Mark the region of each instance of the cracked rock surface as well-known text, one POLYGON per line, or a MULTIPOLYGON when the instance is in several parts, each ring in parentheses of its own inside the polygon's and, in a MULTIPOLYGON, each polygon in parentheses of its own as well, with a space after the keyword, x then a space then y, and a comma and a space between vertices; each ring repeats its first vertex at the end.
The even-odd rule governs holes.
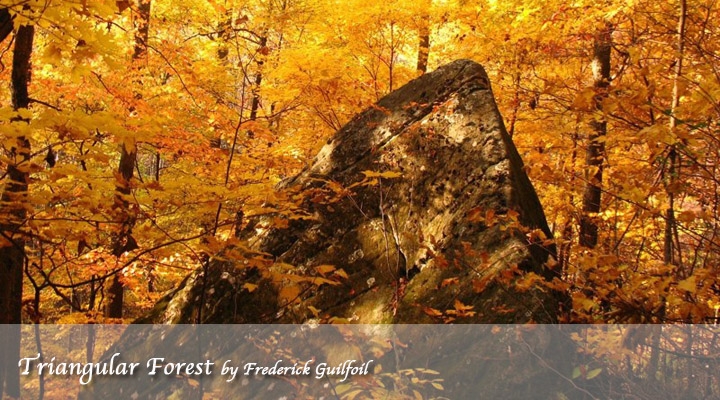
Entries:
POLYGON ((289 265, 309 276, 318 276, 314 267, 331 264, 348 275, 336 285, 291 282, 270 277, 268 272, 249 263, 213 260, 205 277, 200 270, 186 279, 177 290, 165 297, 142 322, 195 323, 200 309, 203 323, 300 323, 330 315, 358 323, 443 323, 442 317, 431 312, 453 310, 458 301, 474 312, 454 322, 475 323, 552 323, 558 320, 561 295, 538 284, 520 291, 512 282, 524 273, 532 272, 550 281, 557 273, 546 265, 555 248, 541 245, 541 236, 551 237, 540 202, 523 168, 523 164, 502 122, 484 68, 473 61, 459 60, 418 78, 387 96, 348 123, 322 148, 310 167, 295 177, 282 183, 280 189, 306 196, 304 206, 311 219, 289 220, 286 228, 271 227, 266 220, 251 221, 242 238, 250 250, 265 253, 275 260, 269 271, 289 265), (291 302, 280 293, 287 284, 298 286, 297 295, 291 302), (251 294, 247 289, 247 283, 258 286, 251 294))

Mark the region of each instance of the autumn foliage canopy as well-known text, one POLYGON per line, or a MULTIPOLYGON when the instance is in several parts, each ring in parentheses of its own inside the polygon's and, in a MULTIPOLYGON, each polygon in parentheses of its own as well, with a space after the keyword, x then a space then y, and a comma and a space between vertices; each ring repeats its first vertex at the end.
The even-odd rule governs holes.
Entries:
MULTIPOLYGON (((268 214, 279 228, 292 219, 306 218, 297 198, 274 187, 306 166, 330 136, 360 111, 417 76, 457 58, 473 59, 487 68, 505 124, 521 154, 545 210, 558 253, 551 267, 563 271, 553 285, 572 296, 572 322, 716 322, 720 311, 720 61, 720 21, 716 2, 703 0, 684 1, 394 0, 256 0, 0 1, 0 6, 0 190, 0 264, 15 271, 2 276, 4 322, 84 322, 137 317, 185 276, 231 246, 242 246, 235 235, 254 217, 268 214), (22 292, 11 286, 22 273, 22 292)), ((341 268, 327 266, 321 277, 341 268)))

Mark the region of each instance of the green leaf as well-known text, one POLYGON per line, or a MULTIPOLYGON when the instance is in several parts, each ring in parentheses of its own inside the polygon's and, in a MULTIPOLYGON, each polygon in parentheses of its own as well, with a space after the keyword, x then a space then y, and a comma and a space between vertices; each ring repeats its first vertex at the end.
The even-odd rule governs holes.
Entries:
POLYGON ((602 372, 602 368, 598 368, 593 370, 592 370, 587 374, 586 379, 589 380, 590 380, 596 377, 602 372))
POLYGON ((573 368, 572 379, 577 379, 581 374, 580 368, 578 367, 573 368))

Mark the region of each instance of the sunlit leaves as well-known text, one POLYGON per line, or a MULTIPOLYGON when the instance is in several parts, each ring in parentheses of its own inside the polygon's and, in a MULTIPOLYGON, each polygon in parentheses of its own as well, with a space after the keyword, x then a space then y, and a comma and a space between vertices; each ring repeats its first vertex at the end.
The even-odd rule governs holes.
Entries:
MULTIPOLYGON (((138 149, 138 161, 128 200, 136 220, 133 234, 142 248, 128 256, 139 256, 128 287, 140 290, 142 270, 154 270, 166 289, 188 271, 200 266, 203 254, 251 265, 284 289, 279 300, 293 304, 308 287, 338 284, 349 277, 340 264, 283 267, 278 273, 262 255, 250 256, 235 235, 255 216, 268 216, 255 230, 288 228, 295 219, 308 218, 297 194, 277 193, 275 185, 306 167, 331 134, 375 100, 414 77, 421 24, 430 25, 430 69, 459 57, 480 61, 489 73, 499 105, 543 204, 553 236, 531 231, 522 240, 557 246, 560 253, 550 267, 563 268, 556 287, 570 288, 578 321, 660 322, 659 317, 697 322, 717 314, 718 297, 713 288, 718 261, 718 120, 720 92, 717 57, 720 29, 708 2, 693 3, 687 33, 685 72, 680 82, 681 104, 673 113, 679 125, 669 129, 675 32, 675 2, 563 1, 358 1, 311 0, 280 2, 198 1, 177 2, 153 0, 149 45, 141 58, 133 62, 135 2, 117 1, 23 3, 2 1, 16 17, 15 24, 31 23, 37 26, 31 86, 33 108, 16 113, 8 106, 9 92, 3 94, 0 121, 3 166, 10 162, 19 137, 31 139, 32 159, 19 168, 32 174, 24 206, 30 213, 24 228, 34 240, 28 261, 52 272, 50 280, 66 285, 112 270, 109 244, 119 229, 114 198, 119 149, 138 149), (583 187, 598 168, 585 168, 584 151, 593 122, 608 120, 602 211, 593 216, 600 228, 600 245, 593 251, 577 249, 577 220, 583 187), (609 21, 615 28, 611 87, 598 108, 589 65, 594 31, 609 21), (675 197, 676 245, 683 251, 680 264, 662 263, 664 216, 670 193, 675 197), (669 146, 675 147, 683 160, 671 184, 668 175, 669 146), (49 151, 58 156, 53 168, 43 159, 49 151), (249 116, 256 100, 255 121, 249 116), (12 122, 19 117, 30 123, 12 122)), ((462 215, 469 222, 513 231, 523 216, 478 205, 462 215)), ((310 196, 312 202, 330 204, 352 194, 354 188, 325 180, 310 196)), ((404 177, 400 170, 359 172, 356 185, 376 186, 404 177)), ((424 310, 432 318, 456 318, 474 312, 460 303, 443 310, 424 310)), ((428 253, 434 268, 455 268, 436 242, 428 253)), ((520 290, 531 290, 541 282, 536 275, 517 276, 508 272, 520 290)), ((479 293, 497 282, 477 276, 472 287, 479 293)), ((10 68, 3 69, 0 76, 7 83, 10 68)), ((253 293, 259 288, 248 282, 244 289, 253 293)), ((7 51, 1 62, 11 65, 7 51)))

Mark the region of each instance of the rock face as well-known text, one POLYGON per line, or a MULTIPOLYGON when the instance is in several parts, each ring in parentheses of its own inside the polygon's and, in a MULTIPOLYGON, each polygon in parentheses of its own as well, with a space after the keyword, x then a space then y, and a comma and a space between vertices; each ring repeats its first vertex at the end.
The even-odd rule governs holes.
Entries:
POLYGON ((557 322, 562 296, 538 283, 521 288, 514 282, 530 271, 548 281, 557 275, 548 261, 555 248, 541 245, 543 237, 551 237, 539 200, 528 178, 519 155, 507 133, 499 113, 484 68, 470 60, 455 61, 408 83, 353 119, 324 146, 310 167, 280 187, 302 197, 309 218, 288 220, 288 227, 272 227, 267 220, 251 221, 244 234, 242 252, 271 255, 274 264, 256 268, 252 262, 212 261, 205 277, 202 270, 187 278, 175 292, 165 298, 142 322, 196 323, 199 311, 202 323, 296 323, 333 316, 359 323, 432 323, 449 321, 475 323, 557 322), (343 280, 331 270, 321 275, 316 267, 330 264, 348 275, 343 280), (337 280, 338 284, 320 284, 311 282, 309 277, 337 280), (290 273, 305 277, 292 280, 290 273))
MULTIPOLYGON (((558 275, 551 267, 554 247, 542 243, 550 234, 542 208, 497 110, 486 72, 472 61, 455 61, 407 84, 352 120, 322 149, 310 167, 278 188, 299 201, 308 218, 283 220, 281 215, 248 221, 238 245, 215 257, 205 269, 192 274, 173 292, 166 296, 140 323, 271 324, 347 321, 362 324, 395 324, 399 325, 351 325, 380 332, 367 336, 348 335, 343 325, 322 325, 340 331, 313 341, 304 329, 316 324, 295 325, 302 333, 285 335, 274 325, 246 325, 229 333, 211 325, 201 325, 202 334, 183 326, 153 326, 120 339, 104 358, 120 351, 127 360, 163 355, 169 360, 181 360, 183 354, 198 354, 200 360, 242 360, 270 364, 281 358, 329 360, 345 354, 340 342, 350 349, 361 349, 367 356, 347 355, 351 359, 379 358, 375 377, 344 389, 344 396, 368 393, 365 397, 399 397, 385 393, 389 387, 408 397, 418 397, 406 372, 418 366, 442 372, 446 390, 425 397, 476 398, 480 392, 486 398, 559 398, 558 390, 580 399, 575 388, 562 388, 571 372, 561 368, 561 359, 571 359, 573 344, 562 335, 536 334, 533 340, 525 340, 524 327, 511 326, 506 336, 497 333, 496 326, 468 326, 453 330, 439 329, 442 347, 428 330, 405 324, 444 323, 553 323, 559 320, 564 296, 542 284, 558 275), (267 353, 268 360, 244 356, 258 349, 267 353), (378 353, 378 344, 394 342, 397 333, 401 346, 386 347, 378 353), (521 344, 510 345, 509 338, 521 338, 521 344)), ((202 393, 221 393, 218 398, 302 398, 339 397, 340 382, 274 379, 199 384, 183 378, 153 379, 141 376, 134 380, 94 385, 81 393, 81 398, 114 398, 132 393, 133 398, 169 398, 202 397, 202 393)))

